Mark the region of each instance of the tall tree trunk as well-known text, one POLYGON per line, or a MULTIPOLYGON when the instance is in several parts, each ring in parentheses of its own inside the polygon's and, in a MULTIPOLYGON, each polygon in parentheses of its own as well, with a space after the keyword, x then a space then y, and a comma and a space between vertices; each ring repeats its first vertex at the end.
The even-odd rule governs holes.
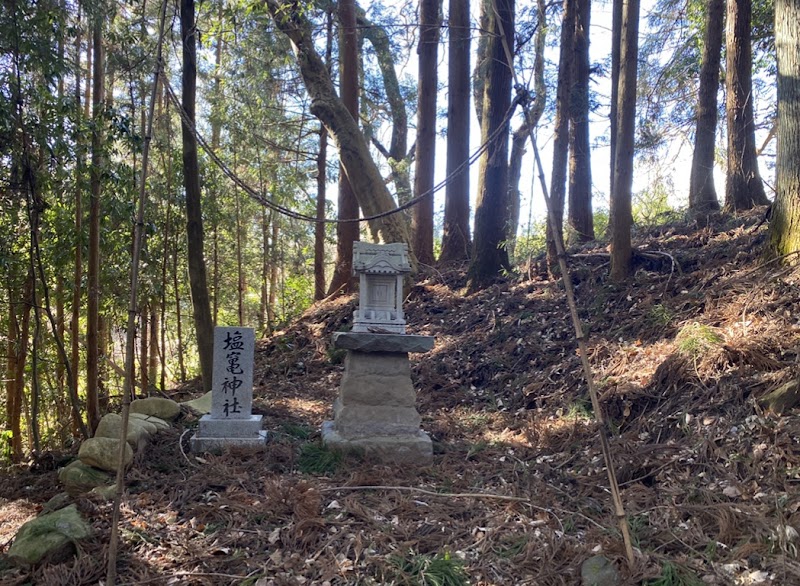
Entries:
POLYGON ((356 14, 359 31, 371 44, 374 50, 383 81, 383 85, 392 122, 390 145, 387 150, 371 132, 370 138, 376 147, 386 159, 391 171, 391 177, 395 187, 398 202, 402 205, 408 202, 413 196, 409 176, 409 155, 407 142, 408 138, 408 118, 406 110, 406 101, 402 93, 395 68, 396 56, 386 28, 369 22, 363 9, 356 5, 356 14))
POLYGON ((93 118, 91 168, 90 182, 89 243, 87 275, 88 297, 87 309, 86 362, 86 408, 89 431, 93 433, 100 419, 99 404, 99 313, 100 231, 100 204, 103 158, 103 112, 105 104, 104 95, 105 86, 103 41, 102 34, 102 18, 97 16, 93 26, 93 51, 94 55, 93 76, 93 118))
POLYGON ((617 133, 614 164, 614 190, 611 195, 610 223, 611 227, 611 278, 616 281, 621 281, 627 278, 630 272, 632 253, 631 237, 632 217, 632 191, 636 106, 636 88, 638 68, 638 52, 639 0, 623 0, 623 9, 620 38, 620 67, 619 76, 616 129, 617 133))
POLYGON ((21 461, 23 453, 22 444, 22 428, 21 423, 24 398, 24 377, 29 339, 30 316, 33 305, 31 298, 34 284, 33 274, 29 273, 26 279, 22 294, 22 317, 20 321, 17 317, 17 305, 14 301, 14 291, 9 286, 9 350, 7 390, 7 410, 9 430, 11 431, 11 456, 13 461, 17 462, 21 461))
POLYGON ((142 305, 139 310, 140 318, 140 343, 139 362, 140 370, 139 374, 140 384, 142 392, 142 396, 146 397, 149 396, 148 358, 149 356, 148 350, 149 330, 149 313, 147 305, 142 305))
POLYGON ((553 229, 557 230, 559 237, 563 242, 563 219, 566 196, 566 189, 569 137, 570 81, 570 74, 572 70, 574 25, 575 0, 564 0, 564 4, 560 42, 560 52, 556 100, 556 116, 555 121, 550 195, 552 210, 552 216, 559 225, 553 226, 548 215, 546 237, 548 272, 555 274, 558 261, 553 229))
POLYGON ((513 259, 515 255, 517 236, 520 219, 521 197, 520 184, 523 157, 525 153, 525 145, 532 131, 537 127, 546 105, 547 89, 544 74, 545 53, 547 30, 547 21, 545 0, 537 0, 537 24, 535 40, 534 75, 534 101, 524 121, 512 134, 512 142, 509 166, 509 219, 507 235, 509 255, 513 259))
POLYGON ((236 252, 237 274, 237 313, 238 325, 242 327, 245 323, 245 312, 244 301, 246 290, 246 284, 243 263, 243 253, 244 239, 241 215, 241 200, 239 191, 237 187, 234 188, 235 206, 236 252))
MULTIPOLYGON (((317 178, 316 217, 319 221, 314 227, 314 275, 315 279, 314 300, 318 301, 324 298, 326 289, 325 266, 325 245, 326 227, 324 222, 326 211, 327 189, 327 155, 328 133, 324 124, 320 124, 319 133, 319 147, 317 159, 317 178)), ((264 245, 264 250, 262 282, 262 309, 259 315, 262 320, 261 327, 262 332, 266 322, 267 288, 267 258, 266 254, 267 246, 267 239, 266 210, 262 217, 262 233, 264 245)), ((333 38, 333 14, 329 10, 326 15, 326 44, 325 61, 327 69, 331 71, 333 38)))
POLYGON ((569 179, 568 234, 570 241, 579 243, 594 240, 592 198, 591 155, 589 129, 589 77, 590 73, 589 42, 590 18, 591 11, 590 0, 575 0, 575 6, 573 36, 573 51, 571 69, 570 121, 569 140, 570 144, 569 169, 569 179))
MULTIPOLYGON (((340 83, 341 101, 358 131, 358 35, 356 25, 355 0, 340 0, 339 5, 340 37, 341 56, 340 65, 340 83)), ((360 239, 358 222, 337 223, 337 257, 331 284, 328 293, 332 294, 340 291, 344 293, 350 292, 354 284, 352 273, 353 242, 360 239)), ((358 202, 348 175, 345 170, 345 166, 340 148, 339 190, 338 195, 338 220, 358 218, 359 210, 358 202)))
MULTIPOLYGON (((615 172, 616 146, 618 134, 618 113, 620 62, 621 38, 624 0, 612 0, 612 36, 611 59, 611 95, 609 119, 610 123, 609 135, 610 139, 610 169, 609 196, 615 192, 615 172)), ((610 237, 612 229, 612 218, 609 218, 608 234, 610 237)))
POLYGON ((713 175, 715 156, 717 117, 717 98, 720 82, 720 67, 722 42, 724 26, 725 0, 708 0, 706 7, 704 38, 696 114, 696 131, 690 179, 689 200, 690 211, 702 214, 720 209, 715 188, 713 175))
POLYGON ((469 258, 470 248, 469 158, 470 110, 470 50, 471 38, 469 6, 469 0, 449 0, 448 98, 448 117, 446 174, 449 179, 445 191, 445 204, 441 254, 439 262, 463 261, 469 258))
POLYGON ((269 241, 270 228, 269 215, 266 207, 262 207, 261 212, 261 233, 262 237, 261 260, 261 289, 259 315, 259 328, 262 336, 265 336, 269 331, 268 327, 269 321, 268 313, 269 293, 270 250, 269 241))
MULTIPOLYGON (((314 235, 314 300, 319 301, 325 297, 325 223, 321 220, 325 219, 326 203, 327 168, 327 130, 321 123, 319 131, 319 149, 317 159, 317 184, 316 207, 316 217, 319 221, 315 224, 314 235)), ((266 279, 262 279, 262 285, 266 286, 266 279)), ((262 300, 266 298, 262 292, 262 300)))
MULTIPOLYGON (((76 403, 79 395, 80 351, 79 335, 80 329, 80 316, 83 273, 82 268, 83 201, 84 156, 85 158, 83 132, 79 132, 76 137, 75 153, 74 198, 75 219, 74 232, 74 265, 71 316, 70 325, 70 359, 73 375, 69 391, 73 402, 76 403)), ((81 88, 81 74, 82 28, 79 20, 77 27, 77 34, 75 44, 75 84, 74 93, 76 108, 76 125, 81 128, 86 117, 81 104, 82 93, 81 88)), ((80 414, 74 414, 72 423, 73 431, 78 431, 82 421, 80 414)), ((87 66, 87 77, 86 84, 88 88, 91 68, 87 66)), ((87 43, 87 59, 89 59, 91 43, 87 43)))
POLYGON ((755 140, 755 127, 753 109, 751 29, 752 0, 727 0, 726 53, 727 59, 726 76, 728 140, 725 208, 734 211, 749 209, 757 205, 767 205, 769 201, 766 196, 758 168, 755 140))
MULTIPOLYGON (((149 328, 150 332, 149 347, 149 357, 147 366, 149 383, 152 387, 156 386, 159 362, 159 344, 158 340, 160 327, 159 322, 159 315, 154 302, 150 302, 150 321, 149 328)), ((164 390, 162 386, 161 390, 164 390)))
POLYGON ((417 126, 414 193, 415 197, 426 196, 413 207, 413 244, 418 261, 430 265, 434 263, 433 244, 433 214, 434 200, 433 196, 436 130, 436 98, 438 90, 437 59, 438 52, 440 17, 439 12, 439 0, 420 0, 420 32, 418 48, 419 68, 417 126))
POLYGON ((172 259, 173 259, 172 268, 173 285, 176 313, 176 332, 178 345, 177 349, 180 377, 180 382, 183 383, 187 381, 187 376, 184 356, 185 346, 183 334, 183 327, 182 308, 178 274, 178 258, 179 254, 178 237, 177 233, 174 241, 172 259))
POLYGON ((270 332, 274 331, 276 324, 276 308, 278 277, 278 240, 280 233, 280 218, 274 212, 271 225, 272 229, 270 251, 270 264, 269 287, 267 310, 267 325, 270 332))
MULTIPOLYGON (((204 255, 204 241, 199 170, 196 139, 188 125, 182 123, 184 183, 186 195, 187 231, 187 249, 189 276, 200 365, 202 374, 203 387, 206 392, 211 391, 213 360, 213 324, 211 316, 204 255)), ((196 36, 194 0, 181 0, 181 35, 183 52, 182 93, 182 106, 190 122, 195 122, 196 70, 196 36)))
MULTIPOLYGON (((800 159, 800 3, 796 0, 775 0, 775 26, 778 72, 778 137, 776 167, 776 197, 770 224, 770 251, 777 256, 800 253, 800 167, 798 163, 800 159)), ((791 262, 799 261, 795 255, 791 262)))
POLYGON ((485 286, 496 280, 500 271, 511 268, 507 252, 502 242, 505 238, 507 218, 509 112, 511 101, 512 71, 506 52, 506 46, 513 52, 514 42, 514 0, 497 0, 493 5, 488 18, 486 57, 491 63, 484 88, 483 119, 481 130, 482 142, 488 142, 488 147, 480 158, 478 193, 475 218, 475 237, 472 259, 469 271, 470 289, 475 290, 485 286))
MULTIPOLYGON (((369 147, 354 118, 336 94, 334 87, 323 61, 314 49, 309 22, 303 15, 302 8, 297 0, 282 4, 275 0, 267 0, 267 6, 278 28, 289 37, 294 49, 303 79, 311 99, 311 113, 323 122, 339 146, 341 160, 360 206, 364 213, 369 216, 390 212, 396 207, 379 171, 369 152, 369 147)), ((408 230, 401 216, 395 213, 370 222, 370 228, 375 237, 379 237, 385 242, 409 242, 408 230)), ((416 263, 412 254, 412 266, 416 263)))

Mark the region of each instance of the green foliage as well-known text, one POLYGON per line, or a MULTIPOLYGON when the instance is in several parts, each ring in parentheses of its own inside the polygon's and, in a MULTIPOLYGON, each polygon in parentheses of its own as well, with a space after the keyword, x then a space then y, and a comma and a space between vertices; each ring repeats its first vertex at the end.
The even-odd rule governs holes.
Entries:
POLYGON ((301 447, 298 462, 298 467, 301 472, 306 474, 325 475, 330 474, 336 471, 342 462, 342 454, 331 450, 319 443, 306 443, 301 447))
POLYGON ((467 586, 470 582, 460 560, 453 557, 449 551, 432 555, 426 555, 410 553, 409 557, 403 557, 395 554, 388 559, 393 568, 395 574, 393 578, 400 584, 411 586, 467 586))
POLYGON ((674 315, 670 309, 661 304, 655 304, 649 308, 646 315, 646 320, 651 324, 655 326, 667 326, 673 320, 674 315))
POLYGON ((665 562, 662 568, 661 574, 658 578, 644 582, 644 586, 702 586, 703 582, 689 569, 674 564, 670 562, 665 562))
POLYGON ((676 337, 676 341, 679 352, 694 359, 700 358, 712 350, 719 347, 724 341, 722 334, 717 329, 707 325, 696 322, 691 322, 683 327, 678 333, 676 337))
POLYGON ((632 212, 635 225, 642 228, 649 228, 679 219, 680 215, 669 205, 669 199, 675 191, 670 178, 658 177, 648 188, 634 195, 632 205, 632 212))
POLYGON ((514 257, 511 262, 517 263, 521 263, 528 259, 544 254, 546 250, 546 220, 541 219, 530 224, 525 234, 517 236, 514 248, 514 257))

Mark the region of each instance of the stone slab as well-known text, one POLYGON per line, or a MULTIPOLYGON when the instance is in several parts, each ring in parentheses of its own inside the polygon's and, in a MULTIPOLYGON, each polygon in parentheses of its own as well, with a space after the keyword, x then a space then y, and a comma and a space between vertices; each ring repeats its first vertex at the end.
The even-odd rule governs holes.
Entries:
POLYGON ((258 438, 261 431, 262 421, 262 415, 252 415, 247 419, 223 419, 215 418, 209 415, 204 415, 200 420, 197 436, 208 438, 258 438))
POLYGON ((427 352, 433 348, 435 338, 431 336, 358 332, 337 332, 333 334, 334 347, 338 348, 362 352, 385 352, 394 353, 427 352))
POLYGON ((252 412, 254 346, 254 332, 253 328, 233 327, 215 327, 214 336, 214 358, 212 380, 212 399, 211 416, 216 419, 245 420, 250 419, 252 412))
POLYGON ((193 436, 190 441, 191 451, 196 453, 200 452, 221 453, 226 449, 232 447, 260 448, 265 447, 267 439, 267 431, 260 431, 258 437, 252 438, 231 437, 223 438, 193 436))
POLYGON ((334 450, 344 452, 353 452, 365 455, 371 459, 389 463, 397 463, 421 465, 430 465, 433 460, 433 452, 431 439, 426 433, 420 430, 413 434, 394 436, 376 436, 351 439, 343 437, 335 428, 334 421, 325 421, 322 427, 322 438, 325 445, 334 450))
POLYGON ((416 434, 419 430, 421 418, 414 406, 406 407, 377 405, 347 404, 338 399, 334 403, 335 430, 345 438, 352 439, 374 436, 381 436, 390 437, 416 434))

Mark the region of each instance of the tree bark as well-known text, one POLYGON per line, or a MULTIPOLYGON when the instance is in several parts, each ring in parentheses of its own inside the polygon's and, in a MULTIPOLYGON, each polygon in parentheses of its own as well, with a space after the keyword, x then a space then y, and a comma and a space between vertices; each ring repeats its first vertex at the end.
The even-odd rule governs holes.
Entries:
POLYGON ((382 78, 392 122, 392 128, 389 148, 387 149, 372 136, 373 143, 386 158, 391 171, 392 180, 395 186, 397 201, 401 204, 408 202, 412 196, 409 174, 408 129, 408 119, 405 99, 401 92, 395 68, 395 54, 385 28, 369 21, 363 9, 356 5, 357 24, 363 37, 370 42, 375 52, 382 78))
POLYGON ((143 397, 149 396, 149 382, 148 359, 149 355, 148 351, 149 329, 149 313, 147 305, 143 305, 139 308, 140 320, 140 346, 139 365, 140 369, 139 376, 143 397))
MULTIPOLYGON (((609 196, 615 192, 615 169, 618 116, 617 112, 619 95, 619 85, 621 38, 623 11, 623 0, 612 0, 612 36, 611 59, 611 95, 609 119, 610 123, 609 135, 610 139, 610 169, 609 196)), ((613 218, 609 217, 608 234, 611 235, 613 218)))
POLYGON ((632 213, 631 209, 636 108, 636 89, 638 66, 638 50, 639 0, 623 0, 623 8, 620 37, 620 65, 618 91, 615 158, 614 163, 614 190, 611 195, 610 223, 611 227, 611 278, 616 281, 621 281, 627 278, 630 272, 632 253, 631 237, 632 213))
POLYGON ((591 155, 589 131, 589 86, 590 64, 589 56, 590 0, 574 0, 575 7, 574 16, 571 86, 569 111, 570 119, 569 140, 570 144, 569 169, 569 179, 568 234, 570 242, 583 243, 594 239, 592 199, 591 155))
POLYGON ((717 117, 717 96, 719 92, 721 52, 724 24, 725 0, 709 0, 706 7, 705 28, 696 117, 696 132, 690 179, 689 200, 689 208, 692 212, 703 214, 720 209, 715 188, 713 175, 715 156, 717 117))
POLYGON ((437 57, 438 51, 440 18, 439 11, 439 0, 420 0, 420 25, 419 42, 417 50, 419 61, 418 101, 414 193, 415 198, 425 195, 413 208, 413 228, 414 248, 418 261, 430 265, 434 263, 433 244, 433 216, 434 200, 433 196, 436 134, 436 100, 438 89, 437 57))
POLYGON ((448 98, 448 118, 446 168, 446 174, 449 179, 445 189, 445 204, 441 254, 439 263, 468 260, 470 252, 470 233, 469 218, 470 214, 469 191, 470 186, 468 161, 470 154, 469 136, 470 132, 470 39, 469 0, 449 0, 448 98))
MULTIPOLYGON (((321 220, 325 219, 326 203, 327 168, 327 130, 321 123, 319 131, 319 149, 317 157, 317 185, 316 208, 316 217, 319 221, 315 224, 314 235, 314 300, 319 301, 325 297, 325 287, 326 283, 325 274, 325 223, 321 220)), ((266 278, 262 283, 266 286, 266 278)))
MULTIPOLYGON (((206 392, 211 391, 213 360, 213 324, 211 315, 204 255, 204 240, 201 204, 201 193, 196 139, 188 125, 182 123, 184 184, 186 195, 187 231, 187 248, 189 276, 200 365, 202 374, 203 387, 206 392)), ((195 119, 196 73, 196 37, 194 0, 181 0, 181 34, 183 54, 182 91, 182 106, 188 119, 193 123, 195 119)))
MULTIPOLYGON (((339 146, 340 156, 360 207, 367 216, 391 211, 396 207, 379 171, 371 157, 368 145, 351 114, 337 96, 323 61, 315 51, 308 21, 303 15, 301 6, 295 0, 290 4, 281 4, 276 0, 267 0, 267 5, 278 28, 287 35, 292 43, 304 82, 312 100, 310 111, 324 123, 339 146)), ((406 225, 398 214, 393 214, 369 223, 373 233, 387 243, 396 242, 410 243, 406 225)))
POLYGON ((769 201, 766 196, 758 168, 755 140, 755 129, 753 109, 751 32, 752 0, 728 0, 728 6, 726 33, 726 88, 727 96, 726 107, 728 130, 728 149, 725 203, 726 209, 733 211, 749 209, 757 205, 767 205, 769 201))
POLYGON ((481 133, 482 142, 488 142, 488 146, 480 160, 478 193, 475 218, 475 238, 472 260, 469 272, 469 289, 473 291, 481 288, 496 280, 501 269, 511 269, 507 251, 503 243, 505 239, 507 219, 509 113, 511 102, 512 70, 505 51, 503 32, 510 37, 505 38, 508 47, 513 51, 514 11, 514 0, 498 0, 493 6, 488 18, 486 57, 491 64, 484 87, 483 118, 481 133))
MULTIPOLYGON (((778 136, 776 166, 776 196, 770 223, 770 246, 772 254, 781 256, 800 253, 800 167, 798 163, 800 159, 800 3, 796 0, 775 0, 775 26, 778 72, 778 136)), ((797 263, 799 258, 795 255, 790 261, 797 263)))
POLYGON ((521 177, 522 161, 525 151, 525 145, 530 136, 533 129, 537 126, 545 108, 547 95, 547 89, 544 75, 544 71, 547 25, 545 0, 537 0, 537 24, 535 42, 534 75, 534 87, 535 94, 533 103, 525 120, 513 133, 509 169, 509 218, 507 234, 509 255, 513 260, 515 253, 517 235, 520 219, 521 193, 519 185, 521 177))
POLYGON ((91 166, 90 182, 89 241, 87 275, 88 297, 87 309, 86 362, 86 406, 89 431, 93 433, 100 419, 99 404, 99 290, 100 255, 99 245, 100 237, 100 200, 102 180, 103 151, 103 132, 104 88, 105 84, 104 73, 104 57, 102 33, 102 19, 98 17, 93 25, 93 50, 94 54, 93 75, 93 118, 91 166))
POLYGON ((569 139, 570 75, 572 68, 571 62, 574 57, 572 49, 574 32, 574 0, 564 0, 564 4, 560 42, 560 52, 556 98, 556 114, 554 127, 553 154, 550 198, 552 209, 552 216, 559 225, 552 226, 550 214, 547 219, 546 241, 548 270, 551 275, 555 274, 558 264, 557 251, 553 229, 558 231, 558 236, 563 242, 563 219, 566 196, 566 187, 569 139))
MULTIPOLYGON (((355 11, 355 0, 340 0, 339 7, 341 60, 340 61, 340 80, 341 102, 359 134, 358 125, 358 39, 355 11)), ((348 293, 352 291, 355 283, 352 273, 353 242, 360 240, 359 224, 355 222, 337 223, 337 257, 329 294, 337 292, 348 293)), ((359 206, 349 176, 346 171, 342 149, 340 144, 340 157, 338 203, 338 220, 357 219, 359 212, 359 206)), ((326 67, 325 74, 329 74, 326 67)))

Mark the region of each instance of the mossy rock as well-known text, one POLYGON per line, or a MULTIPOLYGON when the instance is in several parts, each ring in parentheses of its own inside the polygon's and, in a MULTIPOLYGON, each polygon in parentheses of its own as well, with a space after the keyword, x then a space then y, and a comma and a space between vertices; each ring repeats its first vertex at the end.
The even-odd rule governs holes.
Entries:
POLYGON ((91 527, 80 515, 75 505, 70 505, 57 511, 40 516, 22 525, 14 540, 13 544, 8 552, 8 558, 18 565, 32 565, 45 560, 54 562, 64 560, 75 553, 75 541, 89 537, 91 533, 91 527))
POLYGON ((129 416, 131 420, 135 419, 139 421, 144 422, 147 426, 148 432, 152 427, 151 435, 171 427, 167 421, 157 417, 140 413, 130 413, 129 416))
MULTIPOLYGON (((114 438, 99 437, 95 437, 84 441, 79 450, 78 457, 86 465, 112 472, 115 472, 118 466, 119 456, 119 440, 114 438)), ((126 466, 130 465, 133 459, 133 451, 126 441, 124 451, 124 457, 123 464, 126 466)))
POLYGON ((59 471, 59 481, 63 484, 67 494, 74 497, 90 491, 99 486, 107 486, 113 481, 112 476, 106 472, 88 465, 79 460, 75 460, 67 466, 59 471))
POLYGON ((212 406, 212 392, 210 391, 195 399, 180 404, 187 407, 194 412, 201 415, 210 413, 212 406))
MULTIPOLYGON (((94 435, 96 437, 112 438, 119 439, 122 425, 122 417, 115 413, 108 413, 100 421, 94 435)), ((143 446, 150 437, 150 433, 142 422, 133 418, 129 418, 126 440, 133 449, 137 449, 143 446)))
POLYGON ((167 421, 173 421, 180 415, 180 405, 176 402, 170 399, 155 397, 138 399, 131 402, 130 407, 130 412, 154 416, 167 421))

